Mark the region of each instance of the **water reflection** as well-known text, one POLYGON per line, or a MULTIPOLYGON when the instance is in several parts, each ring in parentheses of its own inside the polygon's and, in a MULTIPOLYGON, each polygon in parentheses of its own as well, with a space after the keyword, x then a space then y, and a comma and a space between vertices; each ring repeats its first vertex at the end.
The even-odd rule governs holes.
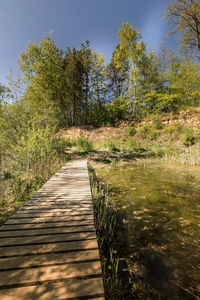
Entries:
MULTIPOLYGON (((126 242, 127 247, 121 247, 119 253, 121 257, 127 257, 130 271, 138 281, 142 281, 149 284, 153 288, 160 292, 162 299, 200 299, 200 169, 199 167, 145 163, 135 163, 133 164, 113 169, 103 168, 98 171, 98 175, 111 185, 112 195, 112 199, 123 214, 127 223, 126 242)), ((120 246, 121 235, 117 242, 120 246)))

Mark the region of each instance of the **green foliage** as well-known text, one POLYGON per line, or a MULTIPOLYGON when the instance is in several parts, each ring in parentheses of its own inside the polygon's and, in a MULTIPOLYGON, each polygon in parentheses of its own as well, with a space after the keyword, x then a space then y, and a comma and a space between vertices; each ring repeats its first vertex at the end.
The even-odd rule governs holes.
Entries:
POLYGON ((14 165, 17 171, 26 171, 30 174, 44 174, 46 173, 45 169, 45 165, 50 163, 55 160, 58 154, 64 155, 64 149, 65 145, 64 145, 63 141, 56 138, 55 133, 50 127, 42 128, 36 128, 28 128, 26 134, 22 135, 17 144, 13 149, 16 165, 14 162, 14 165))
POLYGON ((135 147, 136 149, 136 143, 134 139, 133 141, 133 138, 128 137, 125 142, 126 148, 128 148, 130 150, 134 150, 135 147))
POLYGON ((108 140, 106 144, 106 148, 110 151, 117 151, 118 149, 113 141, 109 140, 108 140))
POLYGON ((27 200, 31 197, 31 195, 41 187, 44 182, 41 178, 37 178, 36 176, 33 180, 31 180, 28 178, 22 178, 20 173, 20 175, 13 175, 9 182, 9 189, 8 193, 10 198, 14 200, 14 205, 16 209, 21 205, 27 200))
POLYGON ((108 187, 97 181, 94 171, 90 169, 90 180, 92 192, 93 204, 94 204, 95 222, 96 229, 102 264, 103 278, 105 290, 106 298, 111 299, 127 299, 131 294, 137 290, 137 286, 133 285, 133 281, 129 277, 129 284, 122 283, 122 279, 121 272, 120 268, 119 259, 114 252, 112 247, 115 236, 118 232, 117 230, 119 226, 117 220, 118 220, 116 211, 114 211, 112 206, 109 202, 108 187))
POLYGON ((163 133, 171 134, 177 130, 177 127, 173 124, 168 124, 170 125, 166 125, 163 130, 165 132, 163 133))
POLYGON ((148 131, 148 138, 151 140, 156 140, 159 135, 159 132, 156 130, 152 130, 152 129, 148 131))
POLYGON ((180 95, 177 93, 169 94, 168 92, 166 93, 159 93, 155 91, 148 93, 145 96, 145 102, 146 110, 149 112, 157 113, 158 112, 170 113, 171 112, 177 112, 180 107, 181 107, 180 102, 180 95))
POLYGON ((183 144, 188 147, 196 143, 196 137, 191 129, 187 128, 185 131, 185 133, 182 140, 183 144))
POLYGON ((148 126, 146 124, 142 124, 138 129, 137 134, 143 138, 144 139, 147 137, 149 130, 148 126))
POLYGON ((109 103, 108 107, 110 115, 110 118, 113 125, 115 125, 115 122, 121 120, 121 119, 125 119, 127 115, 129 106, 126 99, 127 98, 123 98, 119 97, 115 99, 110 103, 109 103))
POLYGON ((163 126, 161 118, 157 115, 156 115, 152 117, 153 127, 158 130, 161 129, 162 129, 163 126))
POLYGON ((166 16, 170 21, 173 25, 173 33, 178 32, 182 38, 181 43, 182 48, 188 50, 193 54, 198 53, 200 61, 200 53, 199 34, 200 12, 200 0, 191 0, 185 1, 175 0, 169 4, 167 8, 166 16))
MULTIPOLYGON (((42 117, 40 113, 32 112, 25 102, 21 100, 10 103, 5 103, 0 115, 0 153, 4 158, 3 164, 4 168, 4 174, 10 174, 4 178, 7 180, 5 195, 6 194, 4 202, 7 203, 10 201, 9 208, 10 214, 19 207, 21 203, 28 199, 57 169, 66 161, 65 148, 65 142, 57 137, 56 133, 57 127, 53 125, 51 115, 43 113, 42 117)), ((6 203, 3 217, 4 221, 7 215, 6 203)))
POLYGON ((78 151, 83 152, 88 152, 92 151, 93 147, 92 143, 86 138, 84 137, 80 138, 76 141, 76 146, 78 151))
MULTIPOLYGON (((22 98, 31 114, 48 117, 54 126, 73 125, 90 124, 96 126, 104 125, 108 123, 115 127, 120 120, 131 118, 139 119, 149 114, 176 112, 187 106, 198 106, 200 97, 200 67, 191 60, 174 54, 170 49, 163 50, 162 55, 156 55, 153 51, 149 51, 142 39, 140 32, 129 23, 123 23, 118 32, 119 43, 113 52, 110 64, 106 66, 105 59, 103 55, 92 50, 88 41, 81 45, 80 49, 66 47, 64 59, 62 50, 58 49, 50 37, 42 38, 38 46, 35 42, 29 44, 25 52, 20 55, 19 67, 23 74, 23 81, 26 87, 25 92, 22 98)), ((11 82, 11 88, 16 85, 11 82)))
POLYGON ((65 112, 64 98, 65 94, 64 93, 65 90, 64 85, 64 76, 63 61, 62 56, 63 52, 56 47, 52 39, 48 36, 40 40, 39 46, 34 42, 29 44, 25 52, 21 54, 18 63, 19 68, 23 73, 23 79, 26 86, 26 90, 23 98, 33 113, 43 115, 47 114, 51 109, 51 115, 54 120, 59 124, 63 124, 64 115, 66 111, 65 112))
POLYGON ((96 148, 101 149, 99 150, 113 151, 117 151, 118 149, 118 148, 115 142, 111 140, 107 139, 108 140, 102 140, 102 141, 97 143, 96 148))
POLYGON ((127 131, 130 136, 132 136, 136 134, 136 130, 134 126, 129 126, 128 128, 127 126, 127 131))

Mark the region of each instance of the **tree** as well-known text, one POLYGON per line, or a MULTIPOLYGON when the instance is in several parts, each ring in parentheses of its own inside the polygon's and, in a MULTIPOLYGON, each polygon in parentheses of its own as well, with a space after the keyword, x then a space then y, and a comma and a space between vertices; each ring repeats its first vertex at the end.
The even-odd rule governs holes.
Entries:
POLYGON ((179 71, 176 77, 175 76, 171 82, 171 89, 176 92, 179 96, 180 101, 179 102, 179 107, 198 106, 200 105, 200 65, 198 64, 194 64, 191 60, 185 59, 183 59, 180 65, 179 71))
POLYGON ((79 123, 80 123, 80 115, 83 111, 81 110, 84 110, 83 95, 82 88, 83 90, 83 74, 84 70, 82 58, 82 52, 73 48, 71 51, 69 47, 67 47, 66 50, 64 61, 64 67, 65 89, 66 93, 67 119, 67 125, 75 125, 79 123))
POLYGON ((64 116, 66 111, 64 88, 64 78, 63 57, 62 59, 63 52, 56 47, 52 39, 48 36, 40 41, 39 46, 34 42, 29 44, 25 52, 21 54, 18 63, 19 68, 23 73, 23 80, 26 86, 26 90, 23 98, 26 102, 33 113, 45 115, 46 114, 52 114, 52 120, 56 124, 63 124, 64 120, 64 116))
POLYGON ((108 88, 114 98, 114 99, 122 96, 126 94, 128 80, 129 64, 129 60, 126 54, 122 51, 120 51, 120 45, 118 44, 112 55, 112 58, 110 63, 107 68, 108 86, 108 88))
POLYGON ((198 58, 200 62, 200 0, 176 0, 167 7, 167 11, 165 17, 167 17, 173 25, 173 29, 172 33, 179 32, 182 37, 182 41, 181 43, 184 48, 193 52, 198 50, 198 58))
POLYGON ((88 114, 89 98, 90 84, 90 80, 92 61, 92 52, 90 48, 89 49, 90 44, 88 40, 86 40, 84 45, 82 42, 81 46, 82 62, 84 70, 83 73, 83 93, 85 100, 85 124, 88 124, 88 114))
POLYGON ((106 79, 107 75, 107 71, 105 62, 105 58, 106 57, 101 54, 94 51, 93 51, 92 55, 91 74, 91 83, 90 92, 91 96, 90 97, 91 99, 89 107, 90 113, 90 122, 91 122, 96 125, 102 124, 105 121, 106 117, 106 112, 105 107, 107 91, 107 81, 106 79))
POLYGON ((10 89, 0 83, 0 108, 3 103, 4 102, 10 97, 12 97, 10 89))
POLYGON ((141 60, 141 56, 143 59, 146 54, 146 47, 145 43, 141 40, 141 36, 140 32, 136 29, 129 23, 123 23, 121 28, 118 31, 118 37, 120 41, 119 46, 119 53, 124 53, 121 55, 124 55, 129 61, 129 70, 128 91, 127 95, 130 102, 130 107, 133 115, 136 116, 138 108, 139 108, 139 97, 138 93, 139 79, 139 71, 138 66, 139 66, 138 62, 143 60, 141 60))

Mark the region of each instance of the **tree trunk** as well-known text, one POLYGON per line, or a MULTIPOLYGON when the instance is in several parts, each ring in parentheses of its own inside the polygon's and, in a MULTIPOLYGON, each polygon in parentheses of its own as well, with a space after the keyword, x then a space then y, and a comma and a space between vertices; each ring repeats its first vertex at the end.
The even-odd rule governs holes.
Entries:
POLYGON ((88 73, 86 75, 86 101, 85 116, 85 120, 86 126, 88 123, 88 91, 89 87, 87 86, 89 86, 89 82, 88 73))
POLYGON ((76 102, 75 99, 76 101, 75 97, 75 93, 73 93, 73 111, 72 122, 72 126, 76 125, 75 124, 75 120, 76 110, 76 105, 75 107, 76 102))

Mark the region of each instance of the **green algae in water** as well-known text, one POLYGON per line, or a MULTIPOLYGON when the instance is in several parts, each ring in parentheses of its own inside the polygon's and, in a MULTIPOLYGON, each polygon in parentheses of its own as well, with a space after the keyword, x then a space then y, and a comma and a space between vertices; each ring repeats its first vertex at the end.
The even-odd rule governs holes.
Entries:
POLYGON ((133 163, 122 167, 99 169, 98 176, 108 183, 111 188, 111 197, 118 209, 122 212, 127 224, 126 239, 126 247, 120 247, 120 240, 117 241, 119 255, 126 258, 128 262, 129 271, 138 281, 143 282, 159 292, 162 299, 199 299, 200 295, 200 167, 190 166, 144 163, 133 163))

